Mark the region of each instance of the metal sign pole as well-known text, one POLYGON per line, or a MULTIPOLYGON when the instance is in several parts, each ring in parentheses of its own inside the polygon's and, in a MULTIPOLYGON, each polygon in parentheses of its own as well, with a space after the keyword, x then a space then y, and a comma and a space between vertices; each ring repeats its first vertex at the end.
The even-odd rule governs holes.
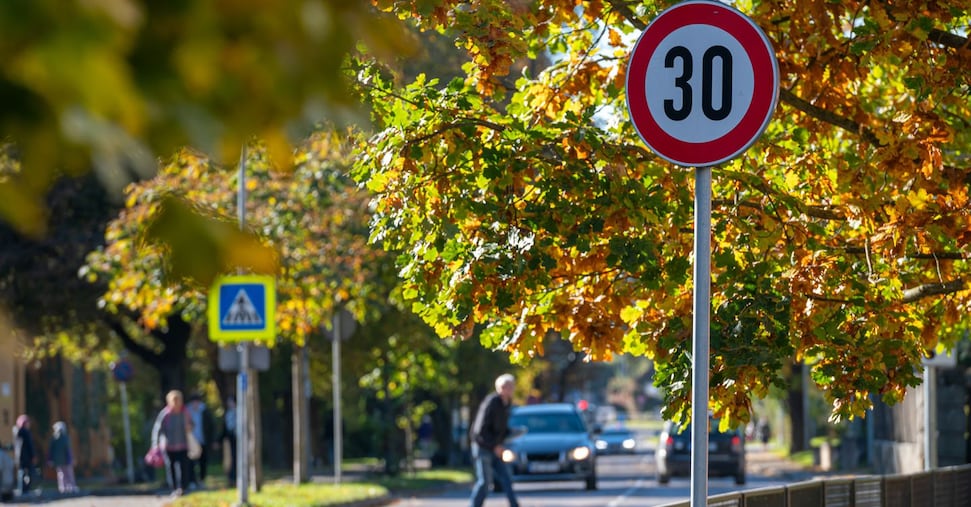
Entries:
POLYGON ((937 431, 936 410, 936 374, 935 367, 930 365, 925 364, 924 368, 923 387, 923 420, 924 432, 923 436, 924 464, 924 471, 930 471, 937 467, 936 436, 937 431))
POLYGON ((341 484, 342 450, 342 430, 341 399, 340 394, 341 388, 340 379, 340 345, 342 337, 341 320, 339 311, 335 311, 333 318, 333 337, 332 344, 333 366, 333 398, 334 410, 333 422, 334 480, 335 484, 341 484))
POLYGON ((125 442, 126 458, 126 470, 128 482, 134 485, 134 476, 133 457, 131 433, 130 427, 129 406, 127 388, 127 382, 123 381, 119 383, 123 414, 123 429, 125 442))
MULTIPOLYGON (((240 361, 237 379, 237 429, 237 464, 236 471, 237 475, 238 505, 243 506, 248 505, 249 453, 249 419, 248 414, 249 408, 247 392, 248 388, 249 361, 249 341, 244 341, 239 344, 240 361)), ((239 167, 237 203, 238 220, 240 230, 245 230, 246 186, 246 148, 245 143, 242 148, 239 167)))
POLYGON ((709 432, 708 422, 710 314, 711 198, 712 174, 711 167, 696 168, 694 252, 694 286, 693 307, 694 321, 692 355, 692 393, 691 440, 692 446, 690 507, 707 507, 708 440, 709 432))

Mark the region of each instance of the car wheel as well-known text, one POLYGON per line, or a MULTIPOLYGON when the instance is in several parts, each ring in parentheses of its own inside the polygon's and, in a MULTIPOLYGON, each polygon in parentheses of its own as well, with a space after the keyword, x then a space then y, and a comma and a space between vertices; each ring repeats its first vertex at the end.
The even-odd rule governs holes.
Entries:
POLYGON ((746 481, 745 471, 742 471, 735 474, 735 484, 738 485, 744 485, 746 481))
POLYGON ((666 485, 670 482, 671 476, 670 474, 658 474, 657 479, 658 483, 661 485, 666 485))
POLYGON ((12 501, 14 496, 12 491, 1 493, 0 494, 0 502, 4 502, 4 503, 12 501))
POLYGON ((587 477, 585 481, 585 486, 586 490, 597 490, 597 479, 596 475, 592 475, 587 477))

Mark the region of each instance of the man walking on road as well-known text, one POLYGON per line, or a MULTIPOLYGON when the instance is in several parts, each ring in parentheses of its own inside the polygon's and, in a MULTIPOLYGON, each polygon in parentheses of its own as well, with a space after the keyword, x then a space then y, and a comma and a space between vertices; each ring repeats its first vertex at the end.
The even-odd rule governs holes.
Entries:
POLYGON ((475 468, 476 482, 472 489, 470 507, 481 507, 495 479, 506 494, 510 507, 519 507, 518 501, 512 488, 512 482, 509 471, 502 458, 504 440, 509 434, 508 422, 515 383, 514 377, 508 373, 498 377, 495 381, 496 392, 486 397, 479 406, 475 420, 471 429, 472 453, 475 468))

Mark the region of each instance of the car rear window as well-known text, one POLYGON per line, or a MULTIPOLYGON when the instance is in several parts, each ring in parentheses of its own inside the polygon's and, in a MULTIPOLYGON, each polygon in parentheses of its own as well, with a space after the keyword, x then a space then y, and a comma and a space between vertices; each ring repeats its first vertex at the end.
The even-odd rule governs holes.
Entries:
MULTIPOLYGON (((726 432, 719 431, 719 426, 720 422, 719 419, 711 419, 709 429, 709 438, 720 437, 730 437, 738 434, 738 430, 729 428, 726 432)), ((691 425, 689 424, 679 431, 676 424, 671 423, 670 429, 670 433, 674 434, 675 433, 680 436, 689 436, 691 431, 691 425)))

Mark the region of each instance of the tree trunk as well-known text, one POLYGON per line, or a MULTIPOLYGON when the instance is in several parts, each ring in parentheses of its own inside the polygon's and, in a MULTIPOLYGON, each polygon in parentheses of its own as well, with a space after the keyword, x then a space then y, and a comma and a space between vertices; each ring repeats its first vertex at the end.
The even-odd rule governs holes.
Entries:
POLYGON ((806 450, 805 433, 805 416, 806 412, 804 392, 805 386, 803 380, 803 369, 807 367, 800 363, 793 363, 791 367, 790 385, 787 395, 787 407, 791 423, 790 445, 789 447, 790 453, 800 452, 806 450))
POLYGON ((171 314, 167 319, 166 330, 158 329, 151 331, 150 336, 165 347, 159 352, 135 340, 129 333, 122 321, 114 317, 107 318, 105 322, 119 338, 128 351, 156 369, 159 375, 160 399, 164 400, 167 393, 172 390, 177 389, 185 393, 187 370, 187 348, 192 332, 192 326, 181 318, 181 314, 171 314))
POLYGON ((390 476, 398 476, 399 470, 398 455, 396 451, 396 438, 397 434, 395 422, 396 418, 395 407, 388 384, 389 380, 389 362, 386 358, 382 376, 382 380, 384 388, 384 393, 383 406, 385 426, 385 435, 384 442, 385 448, 384 473, 390 476))
POLYGON ((307 348, 303 347, 295 347, 292 356, 292 371, 293 447, 293 465, 294 483, 298 484, 307 482, 309 478, 307 445, 309 429, 307 381, 306 382, 307 368, 307 348))
POLYGON ((187 399, 189 394, 185 392, 186 366, 184 357, 181 361, 177 358, 167 358, 163 356, 154 365, 159 372, 161 395, 161 399, 165 399, 166 394, 172 390, 180 390, 187 399))
POLYGON ((249 413, 249 451, 251 459, 249 460, 250 488, 252 492, 260 492, 263 480, 262 457, 262 422, 259 389, 259 373, 254 369, 248 369, 248 389, 246 393, 249 413))

